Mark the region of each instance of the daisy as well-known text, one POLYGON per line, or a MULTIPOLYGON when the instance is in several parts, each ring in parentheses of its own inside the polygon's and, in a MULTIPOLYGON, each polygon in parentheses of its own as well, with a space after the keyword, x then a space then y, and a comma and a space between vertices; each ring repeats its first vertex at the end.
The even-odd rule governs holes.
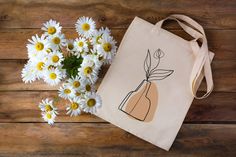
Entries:
POLYGON ((44 81, 48 84, 52 86, 56 85, 61 82, 62 76, 61 77, 61 72, 56 68, 50 68, 50 69, 45 71, 44 77, 44 81))
POLYGON ((76 51, 81 52, 79 53, 84 52, 88 52, 88 46, 87 42, 85 38, 80 37, 79 39, 77 38, 74 43, 74 45, 76 49, 76 51))
POLYGON ((31 58, 37 57, 38 53, 39 54, 45 53, 49 45, 46 39, 46 36, 44 35, 43 34, 40 38, 37 34, 34 36, 32 36, 32 40, 28 39, 28 40, 30 43, 26 46, 28 50, 28 57, 31 58))
POLYGON ((46 112, 53 112, 54 114, 58 114, 57 109, 53 104, 53 100, 45 99, 46 100, 42 100, 42 101, 39 105, 39 109, 40 107, 41 111, 46 112))
POLYGON ((92 114, 96 113, 97 109, 101 107, 102 105, 101 97, 95 93, 86 93, 85 96, 85 102, 82 106, 83 111, 87 113, 92 113, 92 114))
POLYGON ((42 112, 42 117, 44 120, 45 121, 50 125, 53 125, 55 121, 56 115, 55 113, 51 112, 42 112))
POLYGON ((99 57, 95 54, 97 53, 92 50, 91 52, 92 54, 84 56, 83 59, 82 65, 80 66, 83 66, 84 64, 91 63, 94 67, 95 65, 95 68, 99 70, 101 68, 102 64, 102 63, 99 59, 99 57))
POLYGON ((54 51, 49 54, 48 55, 47 60, 48 58, 47 62, 51 65, 56 66, 61 65, 61 63, 64 59, 62 53, 59 51, 54 51))
POLYGON ((61 32, 62 27, 61 27, 59 22, 57 22, 54 20, 50 19, 50 20, 43 24, 43 27, 41 29, 45 31, 45 35, 53 35, 61 32))
POLYGON ((79 35, 84 36, 86 38, 90 38, 95 30, 96 25, 92 18, 86 17, 82 17, 78 19, 75 25, 76 29, 76 31, 77 31, 79 35))
POLYGON ((95 47, 97 44, 101 44, 102 43, 98 41, 101 39, 102 35, 110 35, 111 33, 111 32, 107 27, 105 28, 102 27, 101 29, 97 30, 94 31, 92 37, 92 43, 95 47))
POLYGON ((77 116, 81 114, 81 110, 80 106, 83 105, 84 101, 84 100, 78 97, 74 97, 76 98, 70 99, 70 103, 67 108, 66 107, 67 113, 65 114, 70 114, 70 116, 77 116))
POLYGON ((66 45, 66 40, 64 34, 59 33, 48 37, 48 42, 50 43, 50 47, 55 50, 57 50, 61 48, 66 45))
POLYGON ((22 77, 23 82, 27 83, 31 83, 36 80, 35 69, 30 62, 29 60, 26 65, 25 63, 23 70, 22 68, 21 78, 22 77))
POLYGON ((98 77, 97 74, 98 76, 98 69, 95 67, 93 62, 88 62, 84 61, 86 62, 82 61, 84 62, 82 63, 80 68, 78 68, 79 74, 83 79, 91 79, 89 80, 93 83, 95 83, 98 77))
POLYGON ((76 52, 76 47, 74 45, 74 40, 73 39, 69 39, 68 41, 67 39, 66 47, 67 51, 72 53, 72 55, 75 50, 76 52))
POLYGON ((84 87, 83 90, 85 93, 88 92, 86 93, 91 92, 95 92, 95 87, 91 82, 89 79, 85 79, 83 83, 84 87))
POLYGON ((76 78, 73 77, 69 79, 68 78, 68 82, 67 80, 68 84, 70 84, 70 86, 71 86, 75 89, 79 89, 84 88, 81 86, 83 86, 82 82, 83 82, 81 78, 78 76, 74 77, 76 78))
POLYGON ((45 68, 46 58, 43 56, 38 57, 40 56, 36 57, 38 58, 34 58, 30 59, 29 63, 30 61, 32 68, 36 71, 34 72, 37 79, 39 79, 43 77, 45 68))
POLYGON ((75 96, 75 89, 73 87, 66 83, 64 83, 59 89, 59 96, 65 99, 68 99, 76 97, 75 96))
POLYGON ((112 37, 107 35, 103 35, 101 39, 98 41, 101 42, 100 46, 99 44, 97 48, 98 52, 99 55, 103 56, 103 57, 107 63, 111 63, 112 60, 115 55, 116 51, 117 48, 115 44, 116 44, 116 43, 115 39, 114 41, 112 37))
POLYGON ((61 68, 63 67, 62 63, 61 65, 58 65, 57 68, 61 73, 62 80, 63 79, 67 77, 67 74, 66 69, 61 68))

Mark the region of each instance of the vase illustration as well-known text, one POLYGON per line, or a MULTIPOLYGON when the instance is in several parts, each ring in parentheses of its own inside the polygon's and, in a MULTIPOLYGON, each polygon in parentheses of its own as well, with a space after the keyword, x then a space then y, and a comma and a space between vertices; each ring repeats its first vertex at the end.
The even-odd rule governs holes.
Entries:
POLYGON ((159 49, 154 52, 153 57, 154 58, 156 62, 154 67, 152 67, 152 59, 149 49, 146 56, 146 57, 144 61, 144 68, 146 76, 146 78, 142 80, 140 84, 134 90, 130 91, 122 101, 118 108, 120 110, 132 118, 140 121, 149 122, 153 119, 158 103, 158 90, 155 81, 160 80, 162 80, 169 76, 174 72, 173 70, 157 69, 159 65, 160 61, 161 58, 164 57, 164 52, 159 49))

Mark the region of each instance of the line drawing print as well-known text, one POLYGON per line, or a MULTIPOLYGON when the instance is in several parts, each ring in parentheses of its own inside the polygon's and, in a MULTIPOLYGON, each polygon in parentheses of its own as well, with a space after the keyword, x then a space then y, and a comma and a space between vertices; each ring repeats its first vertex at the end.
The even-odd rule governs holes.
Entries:
POLYGON ((165 55, 164 53, 161 49, 157 49, 154 53, 152 57, 148 48, 146 57, 145 57, 143 66, 146 76, 145 74, 145 79, 142 80, 140 84, 136 87, 136 89, 129 92, 122 101, 119 106, 118 109, 126 114, 130 117, 140 121, 149 122, 153 119, 158 103, 158 92, 156 84, 154 81, 157 81, 162 80, 170 76, 174 71, 174 70, 159 69, 158 67, 160 63, 161 57, 162 59, 165 55), (154 67, 152 69, 152 58, 154 58, 156 63, 154 67))

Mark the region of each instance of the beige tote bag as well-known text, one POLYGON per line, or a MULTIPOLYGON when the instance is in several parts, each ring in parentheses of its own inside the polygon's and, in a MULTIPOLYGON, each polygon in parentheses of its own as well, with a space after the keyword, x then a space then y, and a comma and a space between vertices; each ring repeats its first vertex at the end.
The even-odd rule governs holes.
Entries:
POLYGON ((210 64, 214 54, 208 51, 207 40, 203 28, 196 22, 187 16, 181 15, 172 15, 154 25, 143 20, 137 17, 132 22, 124 36, 118 50, 117 56, 109 69, 98 90, 98 94, 102 96, 103 106, 97 111, 97 116, 163 149, 169 150, 183 122, 189 108, 194 98, 201 99, 209 95, 213 88, 212 74, 210 64), (195 39, 191 41, 187 41, 178 36, 171 33, 161 28, 163 23, 167 19, 175 20, 183 29, 195 39), (207 86, 207 92, 202 96, 196 96, 196 92, 202 80, 205 75, 207 86), (197 39, 201 41, 201 46, 197 43, 197 39))

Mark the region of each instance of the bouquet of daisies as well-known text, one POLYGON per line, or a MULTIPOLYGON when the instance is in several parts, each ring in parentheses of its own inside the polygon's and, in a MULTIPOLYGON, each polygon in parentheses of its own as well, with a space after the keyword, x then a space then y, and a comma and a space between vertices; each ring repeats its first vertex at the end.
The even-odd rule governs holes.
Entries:
MULTIPOLYGON (((66 39, 64 34, 62 32, 62 28, 59 23, 53 20, 49 20, 48 22, 44 23, 42 29, 45 32, 40 36, 34 35, 27 45, 29 59, 22 71, 22 80, 26 83, 31 83, 36 80, 42 79, 46 83, 52 86, 60 84, 61 86, 58 93, 60 97, 69 100, 69 103, 66 108, 67 112, 71 116, 76 116, 81 114, 81 112, 92 113, 96 112, 97 108, 101 107, 101 100, 100 96, 96 94, 96 90, 94 86, 98 78, 98 74, 103 64, 110 64, 116 53, 116 42, 113 38, 109 29, 105 28, 96 29, 96 25, 92 18, 82 17, 78 19, 75 25, 76 30, 78 33, 78 38, 74 39, 66 39)), ((57 108, 54 104, 54 99, 43 99, 39 106, 42 112, 43 119, 51 125, 55 122, 55 119, 58 114, 57 108)))

